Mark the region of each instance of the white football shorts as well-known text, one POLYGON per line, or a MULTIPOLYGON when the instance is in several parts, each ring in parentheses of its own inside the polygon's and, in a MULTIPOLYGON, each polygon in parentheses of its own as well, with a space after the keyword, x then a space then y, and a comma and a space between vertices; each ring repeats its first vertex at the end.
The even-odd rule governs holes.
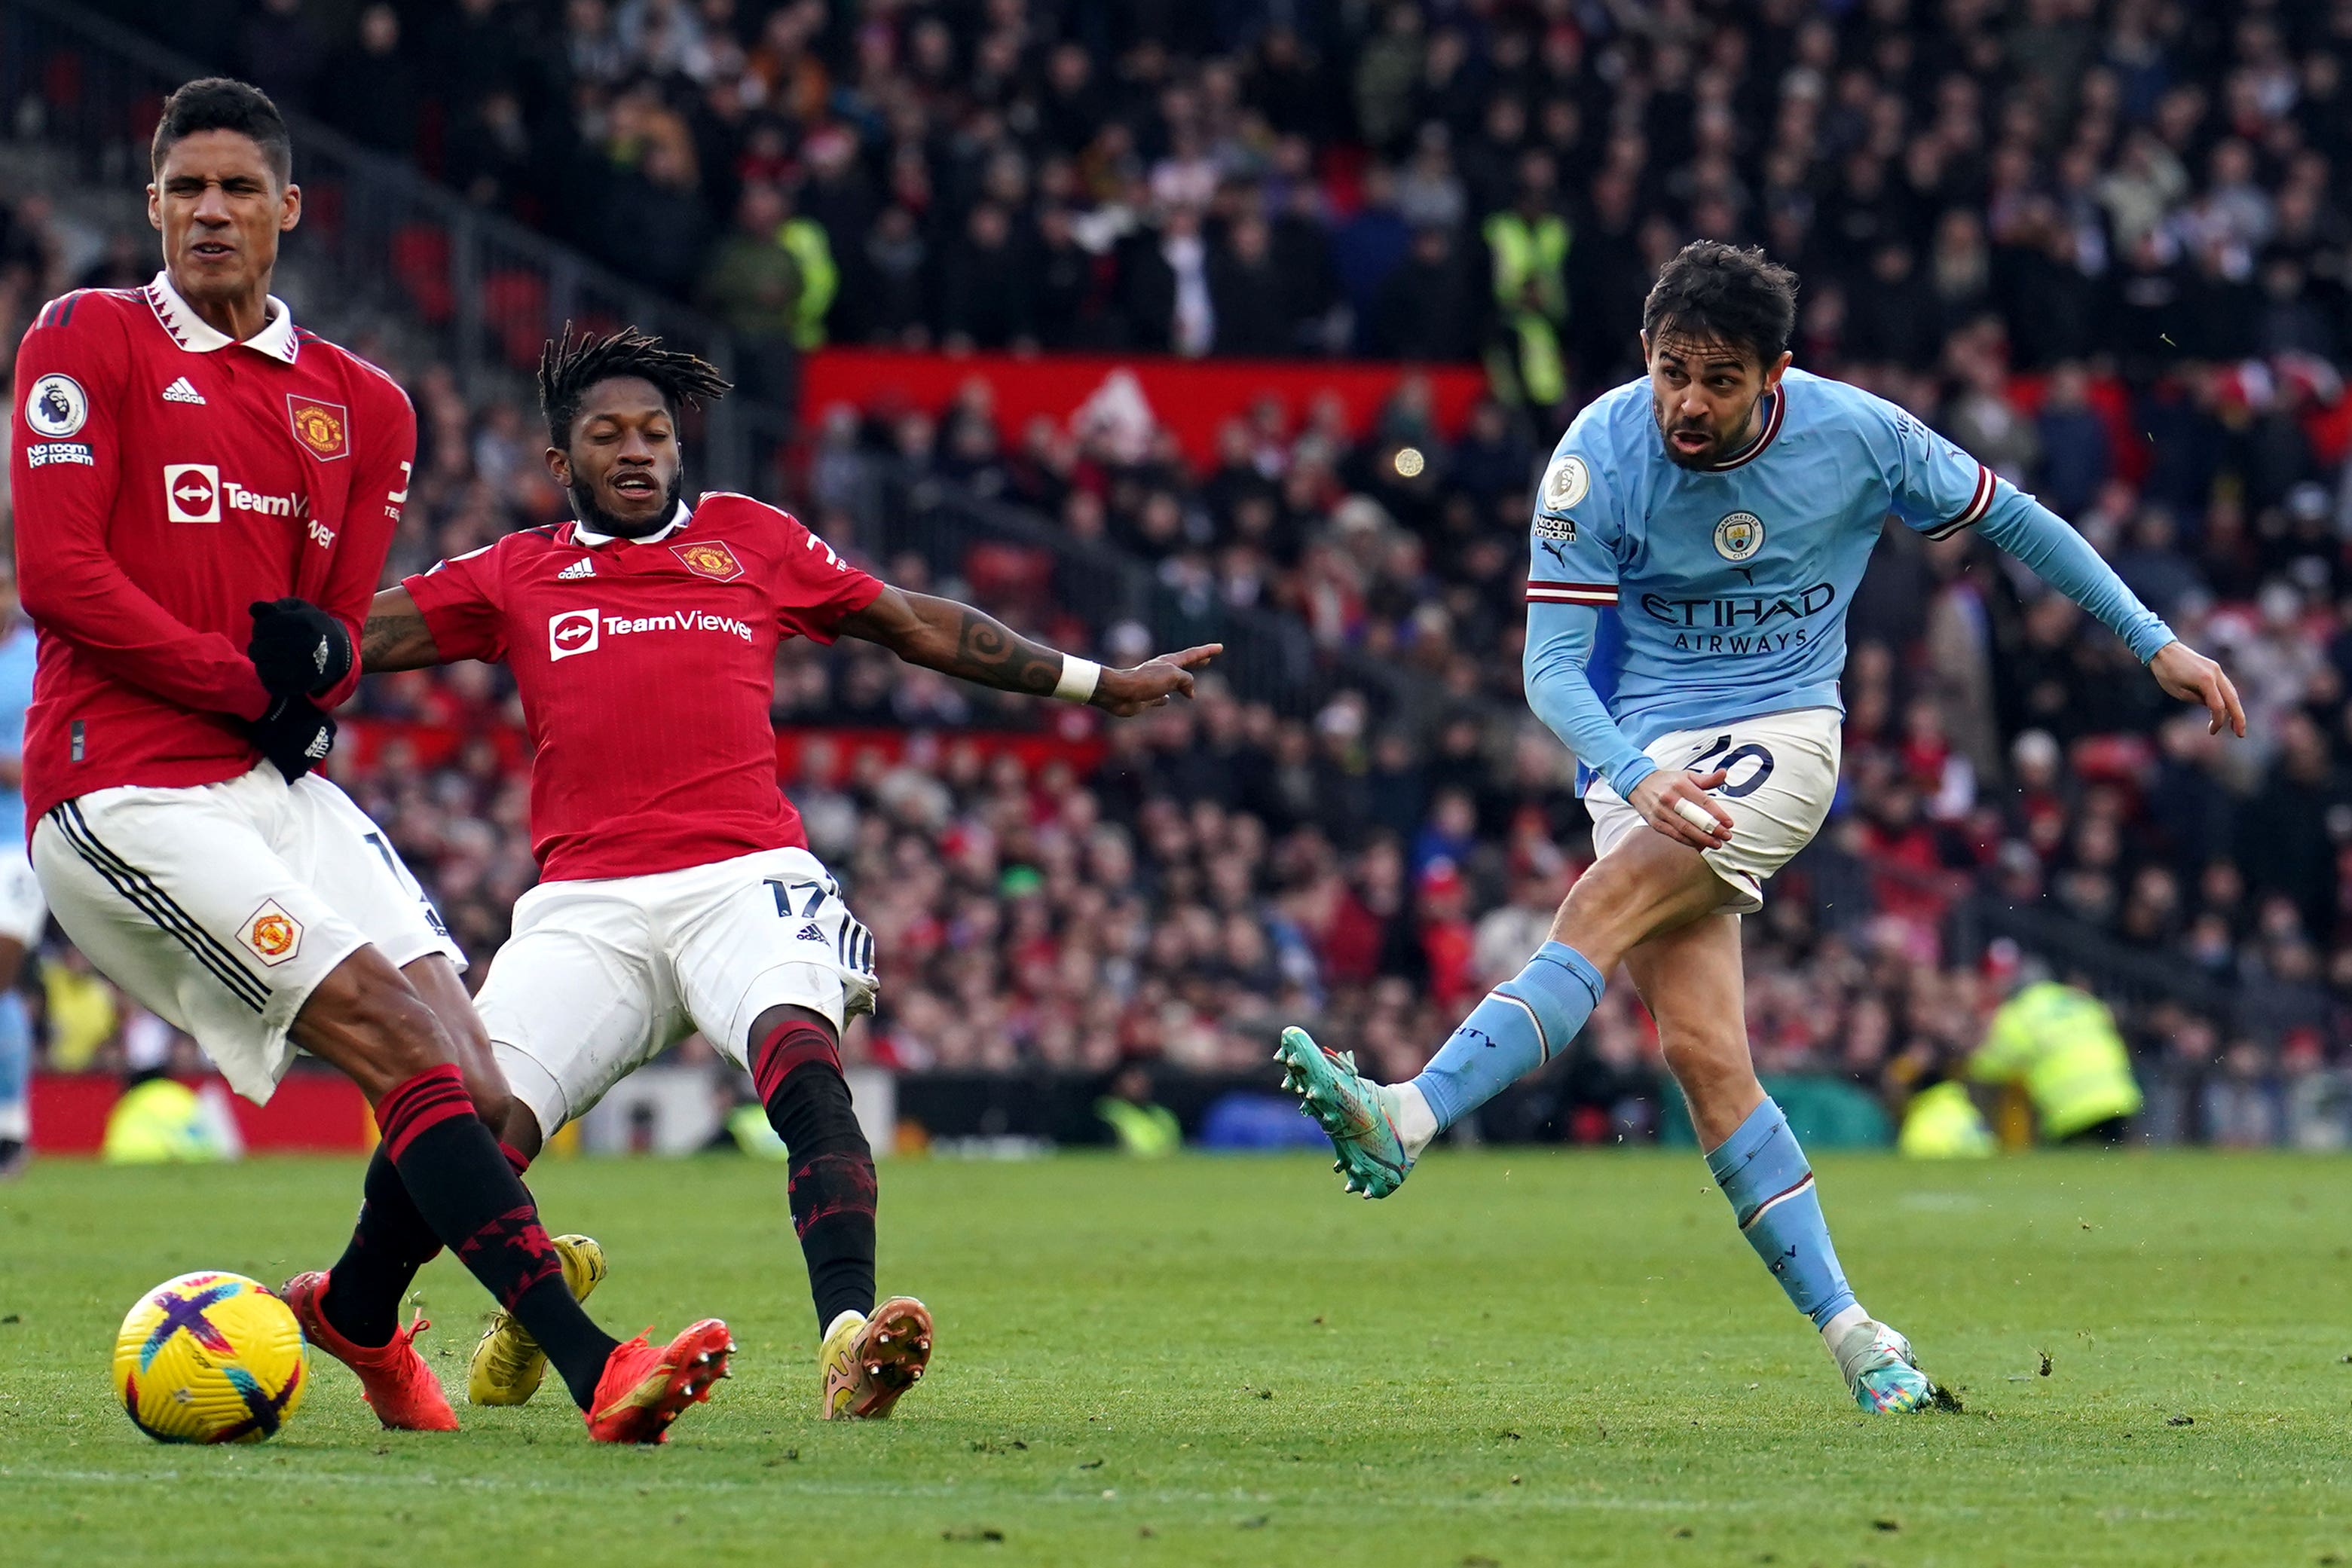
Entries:
MULTIPOLYGON (((1843 715, 1836 709, 1817 707, 1786 711, 1666 733, 1645 747, 1645 753, 1662 768, 1704 774, 1725 769, 1727 780, 1710 794, 1734 820, 1728 842, 1700 852, 1729 890, 1721 910, 1744 915, 1762 908, 1762 883, 1810 842, 1825 820, 1834 796, 1840 767, 1843 715)), ((1605 856, 1635 830, 1651 831, 1637 812, 1604 781, 1594 780, 1585 795, 1596 854, 1605 856)))
POLYGON ((0 938, 12 938, 28 950, 38 945, 47 919, 47 904, 28 853, 12 843, 0 844, 0 938))
POLYGON ((627 1074, 697 1030, 727 1060, 748 1069, 749 1032, 762 1012, 782 1004, 817 1011, 840 1030, 850 1017, 872 1009, 876 989, 872 936, 856 920, 825 867, 803 849, 776 849, 702 866, 632 877, 542 883, 515 904, 512 936, 496 956, 476 1001, 509 1088, 533 1112, 545 1136, 585 1113, 627 1074))
POLYGON ((315 986, 354 951, 373 944, 397 967, 435 953, 465 963, 437 914, 382 831, 334 784, 313 773, 289 786, 266 761, 236 779, 190 788, 121 787, 96 791, 52 809, 37 824, 30 841, 34 869, 61 928, 100 970, 150 1010, 194 1037, 235 1091, 265 1103, 297 1052, 288 1030, 315 986))

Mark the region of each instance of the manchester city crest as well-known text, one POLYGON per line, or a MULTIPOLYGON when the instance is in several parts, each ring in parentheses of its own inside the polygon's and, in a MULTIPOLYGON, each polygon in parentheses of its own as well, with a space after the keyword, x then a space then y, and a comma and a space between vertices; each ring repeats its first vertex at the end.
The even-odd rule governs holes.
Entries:
POLYGON ((1728 562, 1745 562, 1757 554, 1764 542, 1765 529, 1760 519, 1748 511, 1736 511, 1724 517, 1717 525, 1714 533, 1714 546, 1719 555, 1728 562))

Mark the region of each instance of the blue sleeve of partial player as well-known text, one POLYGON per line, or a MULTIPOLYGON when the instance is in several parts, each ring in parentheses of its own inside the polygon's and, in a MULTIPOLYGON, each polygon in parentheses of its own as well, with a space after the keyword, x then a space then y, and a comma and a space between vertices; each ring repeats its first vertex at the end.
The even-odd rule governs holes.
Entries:
POLYGON ((1592 655, 1600 612, 1591 605, 1537 601, 1528 604, 1523 672, 1528 706, 1584 765, 1601 775, 1623 798, 1658 766, 1630 741, 1609 713, 1586 673, 1592 655))
POLYGON ((2074 528, 2033 498, 2001 482, 1979 531, 2112 630, 2144 664, 2176 637, 2167 623, 2144 604, 2074 528))

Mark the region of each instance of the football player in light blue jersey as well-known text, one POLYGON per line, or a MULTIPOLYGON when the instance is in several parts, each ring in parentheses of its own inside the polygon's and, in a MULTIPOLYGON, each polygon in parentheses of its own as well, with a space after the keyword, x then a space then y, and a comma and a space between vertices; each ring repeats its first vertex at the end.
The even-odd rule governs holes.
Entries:
POLYGON ((37 942, 47 918, 46 904, 26 852, 21 779, 21 752, 36 665, 37 632, 19 612, 13 576, 0 567, 0 1178, 16 1173, 25 1161, 30 1136, 29 1105, 30 1032, 23 1000, 15 988, 26 953, 37 942))
POLYGON ((2239 697, 2219 666, 2177 640, 2068 525, 1894 405, 1843 383, 1790 370, 1797 280, 1758 251, 1698 241, 1668 263, 1646 300, 1642 332, 1648 378, 1605 393, 1577 418, 1544 473, 1532 527, 1525 682, 1532 708, 1578 757, 1599 859, 1573 887, 1543 945, 1519 976, 1493 990, 1410 1083, 1380 1086, 1293 1028, 1277 1051, 1288 1082, 1332 1139, 1349 1188, 1377 1198, 1394 1191, 1435 1134, 1570 1044, 1622 962, 1657 1024, 1665 1061, 1684 1092, 1708 1165, 1746 1238, 1821 1336, 1858 1406, 1903 1412, 1935 1402, 1907 1341, 1861 1308, 1835 1257, 1804 1152, 1753 1071, 1745 1030, 1738 916, 1761 908, 1763 883, 1813 837, 1828 812, 1838 774, 1845 613, 1887 516, 1934 539, 1974 527, 2124 638, 2167 694, 2205 706, 2213 729, 2245 734, 2239 697), (1601 615, 1613 612, 1622 630, 1622 673, 1605 696, 1587 675, 1601 615))

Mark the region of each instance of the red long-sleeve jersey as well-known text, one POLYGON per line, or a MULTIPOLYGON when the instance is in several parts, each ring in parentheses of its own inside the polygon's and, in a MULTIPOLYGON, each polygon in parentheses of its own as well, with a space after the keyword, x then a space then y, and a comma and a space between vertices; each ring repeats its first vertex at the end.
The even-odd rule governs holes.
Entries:
MULTIPOLYGON (((193 787, 236 777, 258 759, 242 722, 261 716, 268 700, 246 654, 251 602, 298 595, 338 616, 357 640, 406 496, 416 428, 405 393, 379 369, 295 325, 281 301, 263 331, 239 343, 204 322, 161 273, 143 289, 76 291, 47 305, 24 338, 16 361, 10 465, 20 599, 39 631, 38 664, 23 757, 27 823, 60 801, 116 786, 193 787)), ((340 704, 357 684, 356 668, 321 704, 340 704)))

